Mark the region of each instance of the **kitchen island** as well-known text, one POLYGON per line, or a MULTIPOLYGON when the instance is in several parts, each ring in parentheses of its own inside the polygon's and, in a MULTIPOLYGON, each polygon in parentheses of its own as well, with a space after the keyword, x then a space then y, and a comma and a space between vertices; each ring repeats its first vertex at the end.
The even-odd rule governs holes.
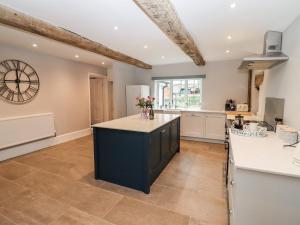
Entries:
POLYGON ((155 180, 174 155, 175 153, 180 151, 180 115, 168 114, 155 114, 154 120, 149 120, 141 119, 139 114, 93 125, 94 139, 95 179, 99 179, 142 191, 148 194, 150 191, 150 186, 155 180))

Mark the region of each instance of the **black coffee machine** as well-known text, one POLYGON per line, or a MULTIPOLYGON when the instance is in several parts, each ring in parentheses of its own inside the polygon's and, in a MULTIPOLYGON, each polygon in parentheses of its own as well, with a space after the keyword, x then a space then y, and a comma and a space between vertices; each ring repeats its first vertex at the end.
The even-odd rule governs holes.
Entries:
POLYGON ((228 99, 227 101, 226 99, 225 110, 226 111, 236 111, 236 104, 234 100, 230 99, 228 99))

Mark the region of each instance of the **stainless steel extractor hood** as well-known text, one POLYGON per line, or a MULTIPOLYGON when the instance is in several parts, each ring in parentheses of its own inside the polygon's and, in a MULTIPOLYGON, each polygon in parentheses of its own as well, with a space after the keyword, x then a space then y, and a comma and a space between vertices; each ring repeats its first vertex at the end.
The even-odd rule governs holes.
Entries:
POLYGON ((281 52, 282 46, 282 32, 272 31, 267 31, 264 37, 264 50, 262 55, 254 56, 250 57, 246 57, 243 59, 239 69, 258 70, 262 70, 269 69, 275 66, 288 60, 289 58, 288 56, 281 52))

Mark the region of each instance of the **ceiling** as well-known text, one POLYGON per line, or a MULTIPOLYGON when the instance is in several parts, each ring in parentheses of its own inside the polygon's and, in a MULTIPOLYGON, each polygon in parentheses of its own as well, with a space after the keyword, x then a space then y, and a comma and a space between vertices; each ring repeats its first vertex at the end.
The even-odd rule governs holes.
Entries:
MULTIPOLYGON (((0 4, 4 5, 72 31, 105 45, 110 48, 153 65, 178 63, 183 62, 191 62, 192 60, 182 52, 180 48, 171 41, 166 36, 136 5, 132 0, 21 0, 0 0, 0 4), (113 28, 117 26, 117 31, 113 28), (144 48, 145 44, 149 48, 144 48)), ((263 36, 266 30, 284 31, 299 14, 300 0, 205 0, 171 0, 175 7, 183 23, 194 39, 205 60, 210 61, 237 59, 253 54, 258 54, 262 52, 263 44, 263 36), (230 7, 233 2, 237 5, 234 9, 230 7), (233 38, 230 40, 226 39, 229 34, 233 38), (230 53, 225 52, 230 49, 230 53)), ((5 27, 0 27, 0 42, 32 49, 32 43, 37 43, 38 47, 32 50, 93 64, 99 65, 103 62, 108 66, 112 61, 110 59, 34 35, 26 33, 5 27), (75 54, 79 54, 79 58, 74 58, 75 54)))

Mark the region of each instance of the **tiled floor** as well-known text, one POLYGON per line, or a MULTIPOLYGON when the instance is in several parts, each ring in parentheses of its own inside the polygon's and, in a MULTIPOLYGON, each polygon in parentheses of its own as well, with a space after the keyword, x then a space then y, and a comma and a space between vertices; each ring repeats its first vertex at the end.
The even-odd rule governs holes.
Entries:
POLYGON ((227 225, 227 207, 226 192, 223 179, 223 168, 226 157, 223 145, 186 141, 181 141, 181 153, 176 155, 151 187, 151 191, 149 195, 130 189, 102 181, 96 181, 93 177, 93 149, 91 136, 66 143, 0 163, 0 225, 35 225, 39 224, 48 225, 227 225))

